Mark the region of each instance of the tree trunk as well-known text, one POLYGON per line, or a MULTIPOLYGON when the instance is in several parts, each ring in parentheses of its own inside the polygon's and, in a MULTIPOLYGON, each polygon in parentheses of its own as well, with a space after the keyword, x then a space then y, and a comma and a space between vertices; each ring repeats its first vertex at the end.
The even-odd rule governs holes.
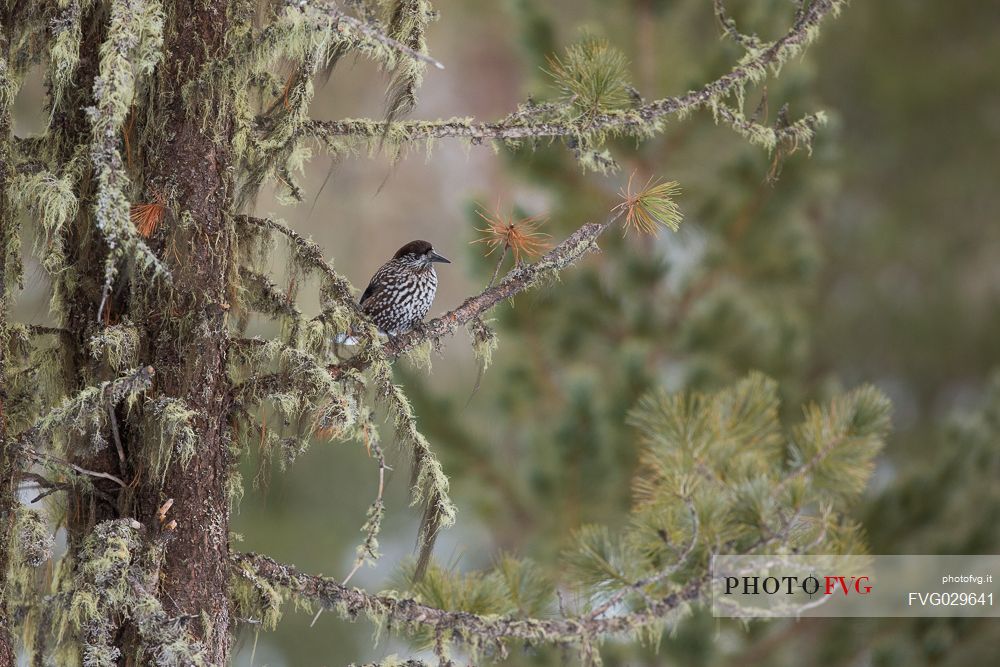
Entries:
MULTIPOLYGON (((159 596, 169 616, 191 618, 187 629, 205 644, 207 661, 212 665, 227 665, 231 638, 228 584, 229 503, 227 479, 230 472, 230 388, 225 366, 228 344, 226 314, 232 269, 233 225, 229 212, 233 202, 231 123, 220 111, 223 92, 188 85, 205 72, 208 62, 224 56, 228 3, 181 0, 172 5, 165 28, 164 59, 159 68, 159 90, 154 99, 162 129, 143 159, 148 201, 165 192, 172 212, 165 217, 165 240, 160 254, 172 273, 172 290, 151 290, 141 300, 133 297, 134 321, 145 323, 146 356, 156 371, 155 395, 180 399, 198 413, 193 424, 198 440, 193 458, 184 466, 175 456, 162 484, 152 475, 144 475, 137 496, 136 516, 147 526, 156 525, 158 508, 168 499, 175 501, 167 518, 178 521, 160 576, 159 596), (192 90, 193 99, 181 99, 183 90, 192 90)), ((160 442, 147 442, 146 448, 160 447, 160 442)))
MULTIPOLYGON (((228 588, 230 386, 225 371, 228 337, 225 321, 231 275, 233 226, 229 212, 233 202, 231 123, 219 110, 226 91, 191 83, 207 72, 206 64, 224 56, 228 3, 179 0, 165 4, 164 53, 152 92, 134 100, 126 149, 133 176, 143 186, 137 203, 165 200, 168 211, 158 232, 147 241, 171 272, 170 286, 139 274, 140 269, 123 265, 102 317, 113 323, 127 316, 140 330, 139 363, 155 368, 154 386, 146 393, 149 400, 176 399, 198 414, 190 423, 198 439, 194 455, 186 464, 174 455, 164 474, 154 474, 152 463, 161 444, 142 405, 116 411, 115 420, 126 462, 120 465, 115 446, 74 460, 86 468, 121 476, 133 488, 124 490, 105 480, 94 480, 95 488, 118 499, 116 508, 94 496, 81 496, 68 518, 73 548, 97 522, 122 516, 136 517, 150 534, 160 523, 158 510, 168 498, 174 501, 166 520, 174 521, 154 593, 170 617, 180 619, 184 628, 203 645, 206 665, 228 665, 231 636, 228 588)), ((71 296, 66 325, 78 345, 74 363, 80 387, 108 377, 86 353, 88 339, 95 333, 106 247, 92 227, 92 182, 81 185, 81 216, 67 244, 80 280, 71 296)), ((103 35, 101 11, 97 8, 86 19, 80 66, 70 98, 60 108, 65 114, 61 126, 70 147, 88 142, 90 129, 82 110, 93 103, 91 92, 103 35)), ((115 636, 124 664, 145 664, 148 659, 135 628, 128 624, 115 636)))

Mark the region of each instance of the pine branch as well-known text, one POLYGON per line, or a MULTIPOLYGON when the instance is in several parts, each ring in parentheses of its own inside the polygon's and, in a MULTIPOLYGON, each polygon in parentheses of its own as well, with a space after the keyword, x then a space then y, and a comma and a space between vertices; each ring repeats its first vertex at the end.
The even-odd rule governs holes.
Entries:
MULTIPOLYGON (((632 110, 599 112, 570 119, 552 118, 553 107, 546 105, 523 109, 498 122, 481 122, 457 118, 441 121, 411 121, 394 123, 387 129, 385 125, 371 120, 353 119, 334 121, 313 121, 305 127, 319 138, 346 137, 365 139, 385 136, 392 141, 401 142, 439 138, 466 138, 475 141, 533 139, 585 136, 610 132, 646 136, 668 116, 680 115, 701 108, 717 108, 722 99, 746 85, 761 80, 769 68, 779 66, 790 57, 799 53, 816 35, 816 28, 826 16, 839 10, 842 0, 817 0, 797 17, 789 31, 765 49, 752 51, 753 56, 738 65, 725 75, 686 95, 663 98, 632 110)), ((774 133, 775 143, 796 138, 796 132, 792 127, 771 129, 755 121, 728 114, 720 115, 743 134, 774 133)), ((818 115, 810 115, 792 125, 814 124, 818 115)))
MULTIPOLYGON (((392 359, 430 339, 440 338, 452 334, 460 327, 476 319, 499 303, 533 287, 543 276, 566 268, 597 247, 596 240, 605 229, 618 220, 621 214, 617 213, 603 224, 593 223, 585 225, 544 255, 534 264, 517 266, 498 283, 479 294, 468 298, 457 308, 427 323, 423 327, 392 339, 382 346, 388 358, 392 359)), ((350 285, 324 258, 320 247, 285 225, 273 220, 243 215, 238 217, 239 221, 287 237, 301 260, 324 274, 336 288, 336 297, 360 319, 365 319, 352 294, 350 285)), ((361 370, 371 365, 367 355, 358 355, 351 360, 330 366, 330 371, 338 376, 350 369, 361 370)))
MULTIPOLYGON (((407 442, 413 454, 413 479, 411 484, 414 503, 424 503, 424 512, 418 539, 419 551, 418 563, 426 566, 438 532, 443 527, 454 522, 455 509, 448 495, 448 481, 428 442, 416 427, 416 418, 404 393, 393 381, 390 361, 395 355, 388 355, 386 346, 379 340, 376 329, 362 312, 354 298, 349 284, 324 258, 320 247, 282 224, 271 220, 240 216, 239 221, 285 236, 290 242, 299 260, 308 266, 321 272, 328 281, 329 294, 341 306, 347 308, 353 319, 354 335, 366 341, 367 345, 351 362, 356 370, 372 368, 377 395, 385 403, 394 419, 397 435, 401 442, 407 442)), ((349 370, 335 365, 327 369, 334 380, 341 378, 341 370, 349 370)), ((418 580, 422 570, 419 566, 415 575, 418 580)))
POLYGON ((673 564, 659 571, 652 575, 638 580, 612 596, 590 614, 590 618, 596 618, 622 601, 629 592, 636 592, 645 596, 644 589, 649 586, 664 580, 686 565, 698 541, 700 527, 697 512, 690 498, 684 498, 690 514, 692 525, 692 532, 688 544, 673 564))
MULTIPOLYGON (((596 238, 608 227, 624 216, 625 209, 618 208, 603 224, 591 223, 582 227, 531 265, 518 265, 497 284, 478 295, 471 297, 456 309, 403 336, 395 337, 383 345, 374 335, 368 335, 370 342, 354 358, 328 367, 331 376, 336 379, 348 373, 370 369, 374 371, 376 392, 394 416, 397 434, 401 440, 408 442, 414 458, 414 474, 413 478, 414 502, 422 502, 425 508, 418 539, 419 554, 414 579, 419 580, 427 566, 436 536, 441 528, 453 522, 455 510, 448 495, 448 482, 427 441, 417 429, 414 415, 406 397, 393 381, 389 361, 427 340, 439 338, 452 333, 460 326, 475 320, 496 304, 536 285, 542 280, 568 266, 596 247, 596 238)), ((335 297, 362 321, 366 321, 350 293, 349 285, 324 259, 318 246, 282 224, 270 220, 241 216, 242 222, 283 235, 288 238, 302 261, 324 273, 336 288, 335 297)), ((370 325, 361 329, 370 333, 374 330, 370 325)))
POLYGON ((508 639, 550 643, 571 642, 581 643, 599 637, 628 635, 643 627, 655 624, 685 604, 699 598, 708 579, 697 579, 678 591, 653 601, 651 605, 638 611, 600 618, 519 618, 508 616, 483 616, 466 612, 447 611, 409 599, 402 599, 389 595, 375 595, 357 588, 348 588, 333 579, 301 573, 293 566, 283 564, 263 555, 251 553, 237 553, 232 556, 236 576, 247 576, 248 572, 305 599, 317 602, 329 609, 337 609, 351 617, 361 614, 418 629, 446 630, 458 641, 478 645, 493 645, 508 639))
MULTIPOLYGON (((440 121, 424 121, 418 120, 394 122, 387 128, 383 123, 369 119, 348 119, 332 121, 310 121, 304 124, 305 129, 319 138, 348 137, 355 139, 378 139, 385 135, 391 144, 443 138, 466 138, 477 144, 494 140, 551 139, 578 136, 608 131, 646 135, 646 123, 655 122, 668 115, 679 114, 699 106, 699 104, 654 111, 652 104, 634 111, 612 112, 566 120, 542 120, 521 114, 494 122, 477 122, 471 119, 456 118, 440 121)), ((725 121, 742 134, 750 132, 774 132, 776 141, 786 141, 795 135, 791 128, 772 129, 754 120, 743 119, 738 122, 735 115, 719 114, 725 121)), ((822 114, 814 113, 800 118, 794 125, 815 125, 822 114)))

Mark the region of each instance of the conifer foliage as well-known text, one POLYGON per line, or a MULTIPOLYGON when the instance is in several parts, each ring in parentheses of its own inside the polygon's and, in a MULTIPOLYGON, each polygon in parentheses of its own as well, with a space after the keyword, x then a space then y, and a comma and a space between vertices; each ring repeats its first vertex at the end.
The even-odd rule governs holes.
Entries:
POLYGON ((720 1, 713 4, 723 29, 744 51, 734 66, 685 94, 648 101, 629 81, 629 63, 612 43, 590 36, 547 58, 548 97, 525 101, 500 120, 408 120, 430 57, 424 31, 437 14, 427 0, 281 1, 123 0, 10 0, 0 5, 0 584, 0 664, 12 664, 17 646, 36 664, 224 665, 229 661, 233 637, 245 623, 272 629, 289 599, 409 634, 432 650, 440 664, 505 658, 513 644, 568 646, 590 664, 600 661, 600 644, 612 638, 654 639, 702 599, 708 559, 715 552, 813 551, 827 553, 861 548, 861 536, 845 513, 863 488, 888 425, 889 404, 877 391, 866 387, 809 408, 794 425, 780 418, 778 385, 756 372, 712 393, 649 391, 631 410, 632 432, 644 451, 632 481, 631 520, 620 529, 591 524, 577 530, 564 555, 565 579, 554 581, 531 560, 505 554, 490 571, 455 574, 429 560, 436 535, 457 520, 448 473, 433 442, 417 428, 417 408, 395 378, 392 362, 466 326, 484 370, 498 339, 484 313, 532 287, 558 298, 556 277, 590 253, 608 227, 650 234, 680 225, 680 184, 662 180, 628 182, 619 205, 557 238, 542 238, 538 222, 486 215, 485 244, 501 251, 489 288, 418 330, 385 342, 357 308, 355 291, 318 246, 278 220, 254 217, 251 204, 263 183, 275 185, 289 204, 305 197, 297 178, 316 148, 341 157, 363 149, 398 156, 417 143, 452 137, 513 152, 562 147, 583 170, 618 172, 616 139, 645 140, 665 131, 668 121, 701 110, 779 159, 808 146, 823 114, 767 123, 743 111, 746 96, 816 39, 821 21, 840 10, 841 0, 791 2, 784 31, 772 41, 742 35, 720 1), (265 555, 235 552, 230 541, 230 512, 245 490, 237 462, 252 448, 280 472, 317 438, 363 442, 379 475, 353 569, 343 581, 304 574, 265 555), (423 509, 416 569, 396 590, 373 593, 345 585, 357 569, 379 557, 378 536, 384 519, 385 440, 394 441, 413 458, 412 502, 423 509), (385 118, 330 120, 309 115, 316 83, 347 56, 371 59, 385 69, 390 82, 385 118), (11 307, 26 279, 23 258, 31 253, 51 279, 51 327, 13 321, 11 307), (46 82, 45 131, 33 136, 13 135, 12 105, 27 77, 41 71, 46 82), (290 281, 279 285, 262 268, 275 243, 290 251, 290 281), (281 334, 267 340, 245 336, 251 313, 278 321, 281 334), (297 300, 297 285, 319 284, 320 309, 307 314, 297 300), (359 348, 345 352, 333 343, 344 330, 361 339, 359 348), (54 555, 53 533, 64 530, 66 546, 54 555), (573 590, 575 603, 564 608, 556 591, 573 590), (506 274, 498 274, 509 251, 516 261, 506 274), (388 414, 389 430, 380 430, 379 410, 388 414))

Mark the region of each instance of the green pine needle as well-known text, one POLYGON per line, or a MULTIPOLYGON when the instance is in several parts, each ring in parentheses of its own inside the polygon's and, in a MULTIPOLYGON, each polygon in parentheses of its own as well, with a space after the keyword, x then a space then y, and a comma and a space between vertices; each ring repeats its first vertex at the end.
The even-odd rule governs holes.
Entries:
POLYGON ((624 55, 605 40, 594 37, 586 37, 579 43, 568 47, 563 58, 553 56, 548 58, 549 74, 555 79, 563 94, 564 101, 586 114, 627 108, 632 100, 629 91, 628 62, 624 55))

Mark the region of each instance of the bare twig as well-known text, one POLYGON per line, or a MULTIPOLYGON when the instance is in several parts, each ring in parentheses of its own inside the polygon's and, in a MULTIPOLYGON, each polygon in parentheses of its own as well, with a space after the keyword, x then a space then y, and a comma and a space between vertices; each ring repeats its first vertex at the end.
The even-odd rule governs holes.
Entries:
POLYGON ((502 253, 496 265, 493 273, 487 287, 492 287, 496 281, 500 271, 502 265, 508 251, 508 247, 509 246, 505 245, 502 253))
MULTIPOLYGON (((71 490, 75 486, 69 482, 57 482, 50 480, 39 474, 30 472, 22 472, 20 475, 21 480, 29 480, 35 484, 37 489, 46 489, 29 501, 29 504, 33 504, 48 496, 58 492, 71 490)), ((97 488, 90 489, 97 496, 112 504, 115 502, 111 495, 97 488)))
MULTIPOLYGON (((33 504, 46 497, 60 491, 72 488, 70 484, 51 481, 43 476, 32 472, 20 472, 18 482, 29 481, 33 483, 35 489, 42 490, 39 494, 30 500, 28 504, 33 504)), ((24 486, 20 489, 25 490, 32 487, 24 486)))
POLYGON ((107 407, 112 434, 120 464, 124 470, 125 460, 125 456, 120 437, 114 403, 109 403, 107 407))
POLYGON ((119 478, 111 474, 87 469, 59 457, 46 453, 35 450, 29 447, 23 447, 22 450, 25 455, 40 463, 52 463, 60 466, 64 466, 80 474, 92 477, 111 480, 123 488, 128 488, 127 484, 119 478))
MULTIPOLYGON (((366 441, 366 445, 378 464, 378 486, 376 498, 369 510, 369 519, 365 526, 365 539, 358 548, 358 553, 352 568, 341 583, 345 587, 369 557, 374 561, 378 557, 376 540, 384 513, 384 504, 385 474, 388 469, 383 451, 377 442, 366 441)), ((325 608, 321 606, 310 623, 310 627, 314 626, 325 608)))
MULTIPOLYGON (((748 50, 760 48, 762 44, 760 39, 755 35, 747 35, 740 32, 737 28, 735 21, 729 16, 724 4, 724 0, 713 0, 713 6, 718 21, 726 34, 736 42, 748 50)), ((797 13, 796 20, 799 18, 797 13)))

